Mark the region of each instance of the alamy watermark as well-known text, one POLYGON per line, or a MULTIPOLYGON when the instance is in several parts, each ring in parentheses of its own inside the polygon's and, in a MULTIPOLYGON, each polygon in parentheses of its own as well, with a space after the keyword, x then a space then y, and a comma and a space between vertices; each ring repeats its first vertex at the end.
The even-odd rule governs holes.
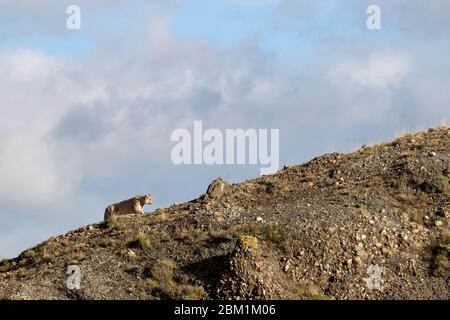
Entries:
POLYGON ((369 276, 367 280, 367 288, 371 290, 380 289, 381 287, 381 270, 379 266, 371 264, 372 265, 369 265, 367 269, 367 273, 369 276))
POLYGON ((183 164, 230 165, 236 164, 240 165, 245 164, 255 165, 259 164, 261 166, 260 171, 262 175, 275 173, 279 168, 279 129, 226 129, 224 134, 220 129, 210 128, 203 131, 203 121, 194 121, 194 125, 192 134, 188 129, 180 128, 173 131, 171 135, 171 141, 178 143, 172 148, 171 155, 171 159, 174 164, 179 165, 183 164), (270 144, 269 141, 269 132, 270 134, 270 144), (269 151, 269 143, 270 145, 270 154, 269 151))
POLYGON ((381 8, 377 5, 369 5, 366 11, 369 16, 367 19, 366 24, 368 29, 371 30, 381 30, 381 8))
POLYGON ((66 12, 69 16, 66 21, 66 25, 67 29, 72 30, 80 30, 81 28, 81 8, 77 5, 69 5, 66 10, 66 12))
MULTIPOLYGON (((69 16, 66 21, 66 25, 67 29, 72 30, 81 30, 81 10, 80 6, 72 4, 66 8, 66 12, 69 16)), ((377 5, 373 4, 368 6, 366 12, 369 16, 366 21, 366 25, 369 30, 381 30, 381 8, 377 5)))
POLYGON ((68 265, 66 273, 68 276, 66 283, 68 289, 71 290, 80 290, 81 288, 81 270, 79 266, 77 265, 68 265))

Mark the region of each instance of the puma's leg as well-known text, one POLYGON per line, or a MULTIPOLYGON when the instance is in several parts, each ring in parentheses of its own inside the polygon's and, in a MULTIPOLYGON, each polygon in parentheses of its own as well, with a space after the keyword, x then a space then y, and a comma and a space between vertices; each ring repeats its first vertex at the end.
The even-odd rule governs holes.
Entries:
POLYGON ((114 207, 112 206, 110 206, 105 209, 104 220, 106 220, 110 218, 113 214, 114 210, 114 207))

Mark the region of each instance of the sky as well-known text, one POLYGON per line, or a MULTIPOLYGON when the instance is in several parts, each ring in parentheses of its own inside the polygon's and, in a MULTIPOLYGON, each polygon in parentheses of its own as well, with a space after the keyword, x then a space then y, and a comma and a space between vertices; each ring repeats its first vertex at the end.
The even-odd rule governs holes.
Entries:
POLYGON ((202 121, 205 128, 216 128, 222 131, 235 128, 280 129, 280 166, 299 164, 324 153, 354 151, 362 145, 385 141, 405 132, 425 129, 449 120, 450 110, 450 2, 446 0, 259 0, 129 0, 0 0, 0 259, 17 256, 21 251, 48 238, 88 224, 101 221, 106 205, 140 194, 151 193, 156 203, 146 211, 192 199, 204 193, 210 181, 220 176, 231 182, 237 182, 260 175, 259 165, 175 165, 171 158, 171 133, 178 128, 192 129, 194 121, 202 121), (369 30, 366 26, 368 5, 378 5, 381 11, 381 30, 369 30), (78 5, 81 13, 81 29, 70 30, 66 26, 68 5, 78 5))

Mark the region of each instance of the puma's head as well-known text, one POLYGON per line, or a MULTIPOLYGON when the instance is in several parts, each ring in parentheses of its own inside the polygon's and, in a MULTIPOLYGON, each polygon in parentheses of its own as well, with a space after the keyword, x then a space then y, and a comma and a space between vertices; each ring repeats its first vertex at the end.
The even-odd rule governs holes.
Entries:
POLYGON ((144 196, 143 199, 145 204, 149 204, 149 205, 153 203, 153 201, 154 201, 152 196, 149 194, 148 194, 144 196))

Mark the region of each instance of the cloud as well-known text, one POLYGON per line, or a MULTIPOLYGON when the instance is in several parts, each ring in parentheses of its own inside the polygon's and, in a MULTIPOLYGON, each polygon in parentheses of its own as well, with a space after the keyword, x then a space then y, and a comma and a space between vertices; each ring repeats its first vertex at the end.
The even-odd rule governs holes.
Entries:
POLYGON ((411 66, 407 58, 394 53, 395 54, 386 53, 382 52, 371 55, 364 61, 358 61, 352 60, 348 61, 344 61, 335 67, 330 72, 330 77, 337 83, 345 83, 353 88, 356 86, 379 90, 389 90, 391 87, 396 85, 410 72, 411 66))
MULTIPOLYGON (((412 35, 416 37, 438 37, 446 34, 446 30, 450 29, 450 3, 446 0, 430 0, 425 4, 420 0, 381 0, 375 1, 367 0, 325 1, 303 0, 305 1, 289 0, 285 0, 280 4, 280 8, 284 16, 301 17, 305 20, 311 29, 321 27, 325 16, 329 27, 334 26, 349 22, 356 28, 364 28, 367 17, 366 10, 368 6, 374 4, 380 7, 382 19, 382 26, 388 27, 392 30, 397 30, 408 35, 412 35)), ((339 30, 334 30, 330 29, 331 32, 339 32, 339 30)))
MULTIPOLYGON (((3 204, 15 204, 16 208, 25 208, 29 209, 35 206, 58 201, 62 196, 70 194, 79 181, 79 173, 66 161, 64 169, 71 173, 63 172, 61 165, 57 163, 51 146, 43 141, 31 139, 23 136, 16 138, 10 138, 1 144, 0 159, 0 173, 2 177, 2 184, 0 188, 0 199, 3 204)), ((29 211, 33 214, 38 214, 34 211, 29 211)))

